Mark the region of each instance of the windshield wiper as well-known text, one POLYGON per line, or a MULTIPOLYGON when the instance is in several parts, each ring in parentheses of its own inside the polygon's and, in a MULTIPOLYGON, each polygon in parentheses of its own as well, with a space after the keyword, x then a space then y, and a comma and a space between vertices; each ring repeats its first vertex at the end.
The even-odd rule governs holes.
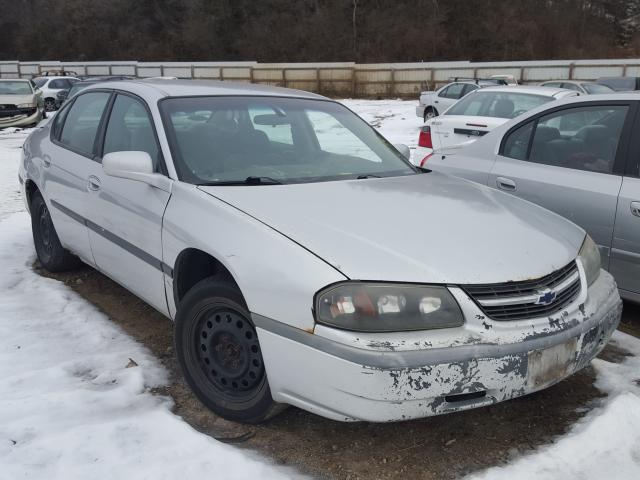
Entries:
POLYGON ((198 184, 200 186, 223 186, 246 185, 278 185, 283 184, 283 182, 273 178, 264 176, 249 176, 242 180, 236 180, 203 182, 198 184))
POLYGON ((357 176, 356 179, 360 179, 377 178, 383 178, 379 175, 373 174, 364 174, 357 176))

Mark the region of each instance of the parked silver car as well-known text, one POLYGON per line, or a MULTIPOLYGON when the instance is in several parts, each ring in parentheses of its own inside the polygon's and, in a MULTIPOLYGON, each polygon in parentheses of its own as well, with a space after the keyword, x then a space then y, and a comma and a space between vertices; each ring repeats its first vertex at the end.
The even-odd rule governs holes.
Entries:
POLYGON ((335 420, 393 421, 451 412, 495 403, 545 388, 584 367, 605 345, 620 320, 621 302, 612 276, 601 270, 598 249, 581 228, 558 216, 502 192, 415 167, 368 124, 339 103, 305 92, 228 83, 150 80, 106 83, 91 86, 71 98, 49 124, 29 135, 19 173, 31 217, 36 252, 43 267, 55 271, 74 267, 77 257, 111 277, 175 321, 176 354, 188 383, 205 405, 228 419, 258 423, 288 403, 335 420), (429 205, 429 215, 417 216, 408 204, 429 205))
POLYGON ((637 134, 640 124, 636 118, 638 95, 630 93, 579 97, 562 100, 538 108, 498 128, 468 147, 440 151, 429 158, 425 167, 462 177, 506 191, 556 212, 583 227, 599 246, 603 267, 614 275, 623 298, 640 302, 640 138, 637 134))
POLYGON ((570 80, 561 80, 556 81, 550 81, 539 84, 542 86, 557 88, 561 88, 578 92, 585 95, 600 94, 608 94, 616 92, 607 85, 595 82, 570 80))

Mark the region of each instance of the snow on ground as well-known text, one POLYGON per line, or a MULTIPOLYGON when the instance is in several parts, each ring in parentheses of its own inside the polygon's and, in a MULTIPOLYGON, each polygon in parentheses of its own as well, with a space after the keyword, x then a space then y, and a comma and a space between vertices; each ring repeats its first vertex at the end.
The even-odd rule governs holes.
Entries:
MULTIPOLYGON (((295 475, 294 471, 277 468, 252 455, 220 443, 196 431, 170 412, 170 400, 150 394, 148 389, 166 382, 166 373, 148 351, 125 334, 96 309, 59 282, 39 276, 30 269, 34 258, 28 215, 24 213, 16 182, 20 148, 27 131, 0 130, 0 480, 23 478, 69 479, 76 478, 156 478, 281 478, 295 475), (139 366, 126 368, 132 358, 139 366)), ((616 331, 613 342, 634 355, 617 364, 595 359, 596 386, 610 395, 564 436, 504 467, 496 467, 470 477, 474 480, 529 479, 597 480, 601 479, 640 479, 640 340, 616 331)), ((391 143, 405 143, 414 149, 421 121, 414 113, 416 102, 344 100, 345 104, 375 126, 391 143)))
POLYGON ((618 331, 614 335, 612 343, 634 354, 619 364, 597 359, 593 361, 597 376, 595 386, 608 394, 602 405, 592 411, 576 424, 568 434, 556 440, 553 444, 541 448, 533 454, 522 457, 506 467, 495 467, 481 474, 472 476, 467 480, 549 480, 553 479, 572 480, 628 480, 640 478, 640 340, 618 331))
POLYGON ((277 479, 294 477, 295 472, 273 466, 251 454, 226 445, 196 431, 170 411, 171 404, 168 399, 150 394, 149 389, 167 382, 167 373, 147 350, 125 334, 94 307, 61 283, 38 275, 31 268, 34 258, 28 214, 23 209, 18 191, 17 172, 21 144, 27 134, 0 132, 0 480, 33 479, 61 480, 78 479, 197 479, 206 478, 229 479, 277 479))
POLYGON ((367 100, 347 99, 340 101, 380 131, 380 133, 391 142, 397 144, 405 144, 413 151, 417 145, 420 127, 423 125, 423 120, 415 115, 415 109, 418 105, 418 101, 388 100, 367 100))

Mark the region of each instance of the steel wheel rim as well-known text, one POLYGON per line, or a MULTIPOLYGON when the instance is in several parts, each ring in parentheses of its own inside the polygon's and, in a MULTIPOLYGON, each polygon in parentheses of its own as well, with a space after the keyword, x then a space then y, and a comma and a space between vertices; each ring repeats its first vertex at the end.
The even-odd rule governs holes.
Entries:
POLYGON ((42 204, 39 210, 38 221, 40 236, 41 243, 44 250, 47 255, 50 255, 53 248, 52 237, 52 225, 49 213, 47 208, 45 204, 42 204))
POLYGON ((201 372, 215 389, 225 394, 233 396, 241 396, 259 387, 264 377, 264 370, 259 343, 254 328, 244 315, 237 311, 227 307, 218 307, 204 310, 198 317, 194 334, 194 347, 201 372))

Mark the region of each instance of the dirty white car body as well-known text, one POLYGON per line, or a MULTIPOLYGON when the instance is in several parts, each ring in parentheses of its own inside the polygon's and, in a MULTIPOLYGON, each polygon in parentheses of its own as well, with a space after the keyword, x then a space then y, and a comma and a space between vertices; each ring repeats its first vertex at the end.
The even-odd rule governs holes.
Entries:
MULTIPOLYGON (((34 233, 44 226, 51 237, 49 214, 62 246, 132 291, 176 322, 178 336, 194 291, 211 265, 228 280, 247 307, 237 307, 238 329, 253 342, 255 364, 264 361, 263 381, 269 401, 290 404, 335 420, 396 421, 456 411, 499 402, 544 388, 583 368, 604 346, 620 320, 621 304, 612 276, 600 269, 595 247, 582 229, 548 211, 501 192, 434 172, 422 172, 409 165, 389 144, 377 143, 372 148, 395 157, 403 174, 278 184, 267 179, 240 184, 196 185, 185 180, 183 156, 194 142, 178 147, 175 127, 201 121, 207 104, 257 101, 276 105, 275 113, 252 117, 256 128, 272 134, 285 124, 285 109, 299 104, 335 113, 368 143, 377 133, 341 106, 317 95, 289 90, 211 82, 169 81, 135 81, 92 86, 79 93, 58 113, 58 120, 34 132, 26 142, 20 177, 25 198, 34 219, 34 233), (147 169, 148 154, 137 150, 104 154, 99 132, 94 152, 74 153, 56 138, 56 129, 73 117, 73 104, 89 94, 108 93, 111 106, 123 96, 145 104, 163 164, 154 171, 147 169), (408 205, 416 201, 429 206, 429 215, 418 219, 408 205), (199 110, 192 115, 180 102, 199 110)), ((181 359, 188 381, 203 402, 222 415, 242 421, 260 421, 268 417, 267 406, 249 414, 246 406, 233 410, 237 397, 253 401, 240 387, 212 400, 207 385, 199 384, 181 359)), ((229 350, 201 339, 195 329, 193 350, 229 350)), ((214 335, 214 317, 203 326, 202 337, 214 335)))

